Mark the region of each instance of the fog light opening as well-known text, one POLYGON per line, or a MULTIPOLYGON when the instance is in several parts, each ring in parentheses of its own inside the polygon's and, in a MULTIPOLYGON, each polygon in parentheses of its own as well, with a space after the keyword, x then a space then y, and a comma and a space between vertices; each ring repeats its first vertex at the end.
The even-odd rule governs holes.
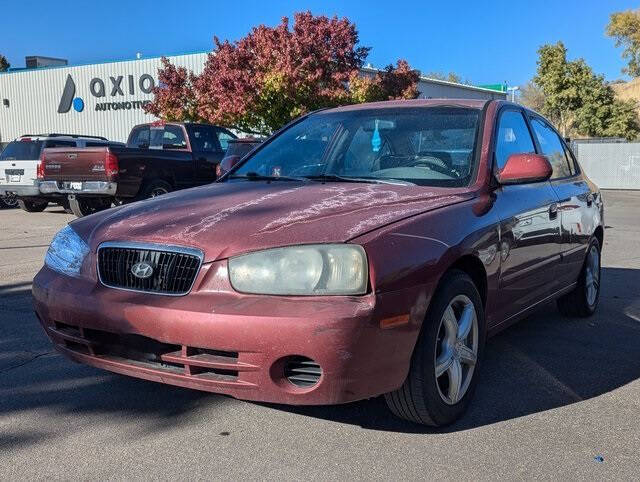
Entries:
POLYGON ((285 378, 293 385, 300 388, 310 388, 318 383, 322 375, 322 369, 318 363, 309 358, 301 356, 293 356, 285 359, 284 372, 285 378))

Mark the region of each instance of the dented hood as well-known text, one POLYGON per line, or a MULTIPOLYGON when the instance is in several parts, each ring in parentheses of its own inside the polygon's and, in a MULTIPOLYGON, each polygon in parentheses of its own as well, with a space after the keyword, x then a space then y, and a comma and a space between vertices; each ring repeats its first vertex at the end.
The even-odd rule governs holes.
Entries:
POLYGON ((218 183, 178 192, 112 209, 73 221, 72 226, 89 244, 93 252, 103 241, 133 241, 195 247, 204 251, 206 262, 250 251, 285 245, 336 242, 344 242, 377 228, 414 215, 468 199, 473 196, 468 192, 448 189, 398 185, 351 183, 318 183, 241 181, 218 183))

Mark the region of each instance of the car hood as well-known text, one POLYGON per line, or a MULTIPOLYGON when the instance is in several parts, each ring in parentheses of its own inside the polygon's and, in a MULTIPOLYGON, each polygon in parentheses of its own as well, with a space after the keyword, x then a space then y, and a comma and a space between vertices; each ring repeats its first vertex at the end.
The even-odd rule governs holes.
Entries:
POLYGON ((219 183, 177 192, 115 208, 73 221, 72 226, 89 244, 93 252, 103 241, 133 241, 195 247, 204 251, 206 261, 225 258, 237 254, 266 248, 295 244, 345 242, 374 229, 411 216, 471 198, 472 194, 466 191, 416 186, 354 183, 318 183, 242 181, 219 183))

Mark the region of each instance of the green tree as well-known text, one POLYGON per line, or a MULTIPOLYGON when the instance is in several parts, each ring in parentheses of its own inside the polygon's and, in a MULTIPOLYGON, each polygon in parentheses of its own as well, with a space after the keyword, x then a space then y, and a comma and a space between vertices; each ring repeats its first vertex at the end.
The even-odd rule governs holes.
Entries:
POLYGON ((552 45, 544 45, 538 49, 537 73, 533 80, 541 89, 545 98, 542 112, 556 125, 563 135, 567 135, 572 122, 573 114, 581 105, 580 94, 571 84, 569 74, 569 67, 566 56, 567 51, 562 42, 552 45))
POLYGON ((634 77, 640 76, 640 10, 628 10, 611 14, 609 23, 606 28, 606 34, 615 39, 615 43, 616 47, 624 46, 622 57, 627 59, 627 67, 623 68, 622 71, 634 77))
POLYGON ((616 99, 614 92, 601 75, 596 75, 583 59, 568 61, 566 56, 567 52, 561 41, 554 45, 543 45, 539 50, 538 68, 534 81, 535 85, 540 88, 544 98, 541 110, 558 128, 563 135, 575 134, 594 137, 624 137, 628 139, 637 138, 640 128, 633 104, 616 99))
POLYGON ((2 72, 6 71, 10 68, 10 64, 4 55, 0 55, 0 72, 2 72))

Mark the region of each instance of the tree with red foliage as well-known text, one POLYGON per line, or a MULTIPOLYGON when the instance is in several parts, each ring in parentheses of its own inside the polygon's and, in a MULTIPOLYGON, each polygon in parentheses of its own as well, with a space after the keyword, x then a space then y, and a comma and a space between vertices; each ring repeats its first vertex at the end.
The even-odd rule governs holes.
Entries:
POLYGON ((155 99, 144 107, 146 112, 169 121, 189 121, 196 122, 204 120, 198 116, 198 109, 194 87, 196 76, 183 67, 175 67, 166 57, 161 59, 164 68, 158 69, 158 74, 159 86, 154 87, 153 91, 155 99))
POLYGON ((418 82, 420 77, 417 71, 411 69, 407 61, 403 60, 398 60, 396 67, 389 65, 381 71, 377 71, 373 76, 361 76, 357 74, 350 79, 350 92, 352 100, 355 103, 401 99, 412 99, 417 97, 419 93, 417 87, 418 82))
POLYGON ((354 24, 345 18, 314 16, 309 11, 294 14, 294 23, 292 29, 286 17, 274 28, 263 25, 253 28, 247 36, 233 43, 214 38, 215 50, 209 54, 202 74, 196 77, 165 62, 159 80, 165 85, 156 89, 156 98, 147 110, 160 117, 186 113, 209 122, 253 133, 269 134, 301 115, 320 108, 369 101, 417 97, 418 73, 410 69, 406 61, 398 61, 397 66, 363 77, 359 72, 371 48, 358 46, 358 33, 354 24))

